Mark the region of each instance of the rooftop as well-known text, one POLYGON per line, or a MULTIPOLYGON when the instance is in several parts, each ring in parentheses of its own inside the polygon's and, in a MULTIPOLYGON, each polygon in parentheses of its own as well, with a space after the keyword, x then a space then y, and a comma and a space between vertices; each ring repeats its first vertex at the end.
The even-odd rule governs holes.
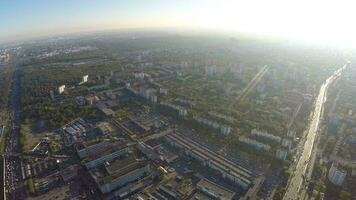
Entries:
POLYGON ((108 162, 96 168, 91 169, 90 173, 98 179, 98 182, 105 183, 110 182, 115 179, 132 171, 138 168, 140 168, 146 165, 147 163, 142 161, 138 161, 134 155, 130 154, 127 155, 129 156, 122 157, 111 162, 108 162))
POLYGON ((227 189, 206 179, 201 179, 197 184, 197 186, 198 190, 210 196, 213 196, 217 198, 218 199, 224 200, 228 200, 232 199, 235 194, 234 192, 227 189))

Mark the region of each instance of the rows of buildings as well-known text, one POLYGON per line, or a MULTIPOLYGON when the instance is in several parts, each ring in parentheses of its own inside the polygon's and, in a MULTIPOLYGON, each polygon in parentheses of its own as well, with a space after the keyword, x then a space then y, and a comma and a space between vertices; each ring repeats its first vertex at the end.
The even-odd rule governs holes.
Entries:
POLYGON ((194 116, 193 119, 200 123, 201 123, 210 127, 218 130, 220 134, 224 135, 222 136, 227 136, 229 135, 231 131, 231 127, 229 126, 220 124, 217 122, 206 119, 202 117, 196 116, 194 116))
POLYGON ((186 154, 200 161, 203 165, 219 172, 223 178, 227 179, 232 182, 237 184, 246 189, 253 184, 254 176, 253 172, 248 169, 241 166, 210 150, 194 141, 183 135, 178 133, 174 134, 170 134, 165 137, 171 145, 175 147, 183 149, 186 154))

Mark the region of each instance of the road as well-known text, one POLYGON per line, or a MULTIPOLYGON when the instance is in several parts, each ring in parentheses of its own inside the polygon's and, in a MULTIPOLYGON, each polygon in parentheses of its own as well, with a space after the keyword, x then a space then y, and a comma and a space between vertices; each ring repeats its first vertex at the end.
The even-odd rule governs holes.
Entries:
MULTIPOLYGON (((11 154, 12 153, 20 153, 19 138, 19 129, 21 120, 20 113, 20 101, 19 92, 20 88, 19 77, 19 73, 17 69, 13 75, 10 96, 9 108, 11 113, 10 120, 10 130, 8 136, 6 140, 6 144, 5 153, 11 154)), ((21 162, 20 158, 12 156, 5 156, 6 163, 5 188, 7 192, 7 197, 9 200, 26 199, 26 191, 24 187, 21 172, 21 162)))
POLYGON ((307 175, 308 171, 308 167, 312 167, 314 159, 311 159, 312 154, 314 149, 314 142, 316 138, 320 121, 322 115, 324 104, 326 100, 328 86, 335 81, 341 74, 342 70, 344 70, 347 65, 345 65, 334 72, 334 74, 327 79, 322 85, 319 91, 318 96, 315 102, 314 109, 310 123, 305 138, 305 142, 301 150, 300 156, 293 174, 291 175, 283 200, 294 200, 299 199, 300 195, 299 193, 307 175))

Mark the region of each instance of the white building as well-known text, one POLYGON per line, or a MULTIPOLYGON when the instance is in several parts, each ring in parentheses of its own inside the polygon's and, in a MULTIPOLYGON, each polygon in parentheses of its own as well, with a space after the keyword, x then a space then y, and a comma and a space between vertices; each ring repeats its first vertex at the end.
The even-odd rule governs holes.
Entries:
POLYGON ((217 122, 206 119, 198 116, 195 116, 192 118, 198 122, 213 128, 216 129, 218 129, 220 134, 224 135, 225 136, 229 135, 231 131, 231 127, 226 125, 222 125, 217 122))
POLYGON ((145 78, 145 74, 143 73, 134 73, 135 80, 136 79, 144 79, 145 78))
POLYGON ((179 115, 185 117, 188 113, 186 109, 181 109, 183 108, 179 109, 179 115))
POLYGON ((60 85, 62 86, 58 87, 58 93, 61 94, 65 91, 65 87, 67 86, 64 85, 60 85))
POLYGON ((231 127, 227 126, 221 126, 220 128, 220 132, 225 136, 229 135, 231 131, 231 127))
POLYGON ((274 135, 267 132, 258 130, 256 129, 252 129, 251 131, 251 135, 253 135, 269 139, 274 141, 279 142, 281 141, 281 137, 277 136, 274 135))
POLYGON ((82 77, 82 83, 86 83, 88 80, 88 75, 86 75, 82 77))
POLYGON ((268 151, 272 148, 268 145, 249 138, 243 137, 242 136, 238 138, 239 142, 246 144, 255 148, 257 150, 268 151))
POLYGON ((330 170, 329 168, 328 179, 334 184, 340 186, 342 185, 347 174, 347 172, 343 170, 338 168, 337 163, 333 163, 331 166, 330 170))

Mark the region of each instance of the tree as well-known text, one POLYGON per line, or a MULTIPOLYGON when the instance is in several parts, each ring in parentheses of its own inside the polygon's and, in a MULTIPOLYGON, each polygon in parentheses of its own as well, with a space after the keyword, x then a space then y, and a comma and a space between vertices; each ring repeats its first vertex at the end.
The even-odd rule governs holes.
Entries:
POLYGON ((352 196, 350 192, 343 190, 339 193, 339 198, 342 200, 351 200, 352 196))

